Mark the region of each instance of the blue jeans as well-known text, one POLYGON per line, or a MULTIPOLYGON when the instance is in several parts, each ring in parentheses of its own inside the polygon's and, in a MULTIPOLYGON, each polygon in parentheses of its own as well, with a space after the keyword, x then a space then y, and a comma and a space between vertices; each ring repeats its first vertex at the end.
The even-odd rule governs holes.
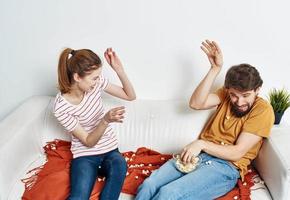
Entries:
POLYGON ((120 194, 127 170, 127 165, 125 160, 118 150, 119 149, 115 149, 115 150, 99 155, 78 157, 78 158, 72 160, 71 167, 70 177, 71 187, 70 195, 67 200, 87 200, 89 199, 96 180, 97 176, 101 175, 106 177, 105 185, 100 195, 100 200, 117 200, 120 194))
POLYGON ((149 178, 147 178, 139 188, 135 200, 211 200, 219 197, 225 194, 234 188, 240 175, 238 170, 229 162, 212 156, 206 153, 202 153, 198 156, 202 159, 201 162, 195 171, 185 174, 177 170, 175 166, 175 161, 172 159, 167 162, 157 170, 154 171, 149 178))

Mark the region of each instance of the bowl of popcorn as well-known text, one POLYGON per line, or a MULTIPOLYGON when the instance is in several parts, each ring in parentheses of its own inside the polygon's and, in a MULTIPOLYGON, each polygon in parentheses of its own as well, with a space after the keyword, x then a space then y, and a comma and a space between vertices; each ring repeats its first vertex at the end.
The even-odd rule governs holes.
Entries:
POLYGON ((200 162, 201 162, 201 158, 197 157, 193 157, 191 160, 191 162, 187 163, 183 162, 181 159, 181 158, 180 154, 173 154, 173 158, 175 161, 175 166, 180 172, 187 173, 191 172, 196 169, 200 162))

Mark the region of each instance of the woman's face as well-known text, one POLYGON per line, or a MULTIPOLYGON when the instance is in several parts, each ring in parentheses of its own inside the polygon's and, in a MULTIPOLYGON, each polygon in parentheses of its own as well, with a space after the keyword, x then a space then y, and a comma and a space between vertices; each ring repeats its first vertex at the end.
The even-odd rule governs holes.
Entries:
POLYGON ((78 86, 81 90, 85 92, 89 92, 93 90, 95 86, 97 86, 99 84, 101 72, 102 68, 100 66, 99 68, 94 70, 82 78, 78 78, 80 79, 76 82, 78 82, 78 86))

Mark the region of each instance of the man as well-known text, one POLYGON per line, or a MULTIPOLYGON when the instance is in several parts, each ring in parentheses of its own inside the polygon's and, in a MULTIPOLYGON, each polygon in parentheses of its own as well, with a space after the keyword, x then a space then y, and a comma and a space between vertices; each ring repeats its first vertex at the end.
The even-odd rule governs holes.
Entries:
POLYGON ((226 74, 224 87, 213 93, 209 92, 212 86, 223 65, 223 58, 222 53, 217 43, 213 41, 206 40, 202 44, 201 48, 207 56, 211 65, 210 70, 192 94, 189 104, 191 108, 200 110, 205 109, 216 108, 216 112, 206 124, 198 139, 185 146, 180 154, 181 158, 184 163, 189 163, 194 157, 198 156, 201 161, 197 169, 189 173, 185 174, 177 170, 174 160, 170 160, 159 169, 153 172, 138 189, 137 200, 174 200, 204 200, 217 198, 227 193, 236 185, 238 178, 243 179, 251 162, 257 155, 262 144, 262 139, 269 136, 274 120, 274 115, 271 105, 261 98, 258 95, 263 82, 257 70, 249 64, 242 64, 231 67, 226 74))

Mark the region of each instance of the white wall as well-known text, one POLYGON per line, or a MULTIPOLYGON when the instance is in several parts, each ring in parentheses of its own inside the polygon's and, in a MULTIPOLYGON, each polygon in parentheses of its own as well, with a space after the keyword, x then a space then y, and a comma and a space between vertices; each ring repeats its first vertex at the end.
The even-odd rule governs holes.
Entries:
MULTIPOLYGON (((175 0, 121 0, 88 0, 84 1, 70 0, 51 0, 47 1, 35 0, 0 0, 0 76, 0 121, 26 98, 33 95, 55 95, 57 91, 56 87, 57 65, 59 53, 64 47, 81 48, 91 48, 101 56, 106 47, 114 47, 121 57, 130 78, 135 86, 139 99, 176 99, 189 98, 192 92, 209 68, 206 57, 200 49, 200 42, 206 38, 218 41, 223 50, 225 62, 224 69, 216 81, 215 88, 222 85, 225 72, 231 65, 246 62, 256 66, 264 79, 263 96, 273 87, 285 87, 290 91, 290 80, 287 73, 290 67, 290 46, 289 37, 290 33, 289 24, 290 14, 289 9, 290 1, 281 1, 249 0, 237 1, 221 0, 217 1, 209 0, 198 1, 188 0, 179 1, 175 0)), ((104 73, 111 78, 111 82, 116 82, 116 77, 105 63, 104 73)), ((289 121, 290 113, 289 109, 283 119, 289 121)))

